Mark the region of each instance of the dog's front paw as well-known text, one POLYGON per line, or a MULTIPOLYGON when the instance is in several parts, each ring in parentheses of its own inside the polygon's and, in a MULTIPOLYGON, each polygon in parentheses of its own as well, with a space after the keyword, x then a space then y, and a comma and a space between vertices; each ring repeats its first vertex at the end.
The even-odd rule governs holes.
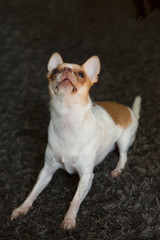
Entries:
POLYGON ((117 169, 113 169, 115 170, 111 171, 111 176, 112 178, 116 178, 120 176, 122 172, 122 170, 117 169))
POLYGON ((11 215, 11 220, 13 220, 19 218, 21 216, 26 214, 29 208, 28 208, 21 206, 20 207, 14 210, 13 211, 11 215))
POLYGON ((74 229, 76 226, 76 219, 73 217, 68 216, 66 215, 61 225, 62 228, 66 230, 74 229))

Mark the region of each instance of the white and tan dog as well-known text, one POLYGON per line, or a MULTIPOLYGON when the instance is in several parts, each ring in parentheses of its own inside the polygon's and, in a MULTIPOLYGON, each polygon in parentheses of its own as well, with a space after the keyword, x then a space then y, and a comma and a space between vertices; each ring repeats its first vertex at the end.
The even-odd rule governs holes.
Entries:
POLYGON ((44 166, 39 174, 38 179, 33 189, 27 198, 21 206, 12 212, 11 219, 15 219, 22 215, 25 215, 30 208, 37 197, 50 181, 56 170, 60 168, 64 169, 70 174, 77 172, 80 178, 77 190, 63 221, 62 226, 65 229, 71 229, 75 227, 77 214, 81 203, 87 194, 91 187, 93 178, 93 170, 96 165, 100 163, 111 150, 113 150, 115 143, 118 145, 120 158, 116 167, 111 173, 112 178, 120 175, 125 166, 127 159, 127 152, 135 138, 138 123, 141 100, 139 96, 135 98, 132 110, 126 106, 112 102, 102 102, 92 103, 89 94, 90 87, 98 80, 98 75, 100 71, 100 62, 98 57, 94 56, 88 59, 82 66, 74 64, 63 63, 61 56, 55 52, 51 57, 48 64, 48 73, 50 100, 50 109, 51 117, 48 130, 48 144, 45 153, 45 161, 44 166))

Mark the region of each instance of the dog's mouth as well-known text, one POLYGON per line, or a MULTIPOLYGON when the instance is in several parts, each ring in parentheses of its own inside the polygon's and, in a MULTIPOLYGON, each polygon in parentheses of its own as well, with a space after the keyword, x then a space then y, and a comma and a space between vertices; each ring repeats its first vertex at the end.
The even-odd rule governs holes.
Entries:
POLYGON ((68 78, 66 78, 64 79, 57 84, 56 89, 58 90, 62 87, 63 88, 67 88, 65 89, 69 88, 73 91, 72 92, 78 91, 77 90, 76 88, 70 79, 68 78))

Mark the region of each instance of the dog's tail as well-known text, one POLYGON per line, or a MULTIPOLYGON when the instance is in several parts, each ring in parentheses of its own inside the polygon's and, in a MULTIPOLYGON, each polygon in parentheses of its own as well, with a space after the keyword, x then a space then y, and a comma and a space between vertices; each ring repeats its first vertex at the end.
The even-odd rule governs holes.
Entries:
POLYGON ((141 101, 141 96, 136 96, 135 100, 134 101, 132 106, 132 110, 134 114, 138 121, 140 116, 141 101))

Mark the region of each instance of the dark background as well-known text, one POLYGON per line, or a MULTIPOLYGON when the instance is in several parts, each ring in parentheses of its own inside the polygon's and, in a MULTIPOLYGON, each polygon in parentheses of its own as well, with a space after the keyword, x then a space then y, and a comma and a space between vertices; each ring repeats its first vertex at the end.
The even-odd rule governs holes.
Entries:
POLYGON ((107 0, 76 0, 65 1, 51 0, 47 1, 29 0, 24 1, 20 0, 10 1, 6 0, 0 3, 0 125, 0 239, 13 240, 27 240, 31 239, 46 240, 100 240, 105 239, 112 240, 141 240, 160 240, 160 151, 159 147, 160 137, 159 125, 160 61, 160 14, 159 1, 107 0), (76 229, 68 232, 60 229, 62 220, 76 189, 78 179, 77 175, 70 175, 61 170, 56 173, 52 181, 39 197, 26 217, 10 222, 11 211, 22 203, 32 188, 43 165, 43 158, 45 147, 47 143, 47 129, 49 121, 48 101, 49 103, 48 86, 46 77, 47 71, 46 67, 50 56, 55 51, 59 52, 65 61, 81 64, 92 55, 98 55, 101 60, 101 72, 98 83, 91 90, 92 100, 113 100, 131 106, 134 98, 139 93, 142 97, 142 106, 140 124, 135 142, 128 153, 128 163, 122 176, 116 179, 111 179, 109 173, 115 166, 119 156, 116 151, 107 156, 104 162, 95 168, 95 176, 92 188, 81 206, 78 216, 76 229))

